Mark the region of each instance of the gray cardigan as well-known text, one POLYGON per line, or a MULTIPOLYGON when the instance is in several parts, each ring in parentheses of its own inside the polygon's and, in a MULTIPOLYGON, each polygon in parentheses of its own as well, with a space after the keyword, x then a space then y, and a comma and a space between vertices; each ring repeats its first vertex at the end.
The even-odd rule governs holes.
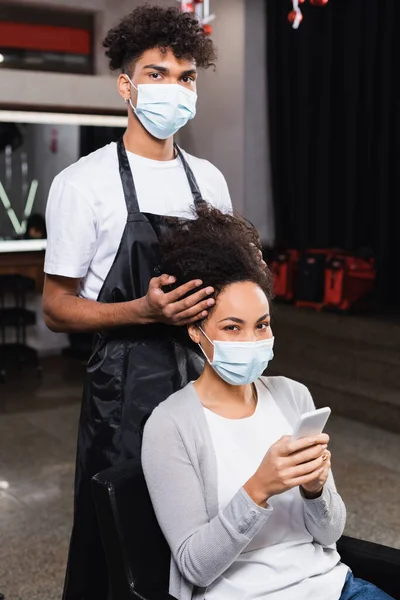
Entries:
MULTIPOLYGON (((174 394, 156 408, 145 426, 142 453, 142 460, 145 477, 158 522, 171 549, 170 593, 179 600, 203 600, 206 588, 228 569, 268 519, 271 512, 271 508, 263 508, 253 502, 242 487, 223 511, 219 512, 218 503, 216 459, 207 423, 201 403, 193 384, 174 394)), ((346 517, 345 506, 334 485, 331 474, 321 497, 313 500, 304 500, 305 525, 315 541, 325 547, 327 552, 336 552, 335 543, 343 533, 346 517)), ((294 426, 300 414, 315 409, 309 390, 301 384, 283 377, 260 378, 269 390, 290 424, 294 426)))

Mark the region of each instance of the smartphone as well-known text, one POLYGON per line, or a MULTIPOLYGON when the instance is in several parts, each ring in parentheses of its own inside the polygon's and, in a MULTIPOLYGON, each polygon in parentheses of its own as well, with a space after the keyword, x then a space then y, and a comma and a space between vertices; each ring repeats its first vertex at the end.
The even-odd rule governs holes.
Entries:
POLYGON ((322 433, 325 426, 331 413, 331 409, 328 406, 323 408, 319 409, 302 414, 293 432, 291 440, 295 440, 306 437, 314 436, 322 433))

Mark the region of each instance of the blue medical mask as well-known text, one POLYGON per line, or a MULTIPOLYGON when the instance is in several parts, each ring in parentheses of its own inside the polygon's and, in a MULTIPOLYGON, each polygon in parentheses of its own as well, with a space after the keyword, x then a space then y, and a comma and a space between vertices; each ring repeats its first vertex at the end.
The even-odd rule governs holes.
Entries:
POLYGON ((243 385, 252 383, 260 377, 274 356, 273 350, 274 342, 274 338, 264 340, 255 342, 247 342, 211 341, 200 326, 200 330, 207 339, 214 346, 214 353, 213 360, 210 361, 200 343, 199 345, 208 362, 221 378, 226 382, 232 385, 243 385))
POLYGON ((133 104, 131 99, 129 99, 130 106, 137 117, 148 132, 155 137, 159 139, 166 139, 172 136, 190 120, 194 118, 196 111, 197 94, 178 84, 140 84, 136 87, 132 82, 128 75, 126 75, 130 83, 138 92, 136 108, 133 104))

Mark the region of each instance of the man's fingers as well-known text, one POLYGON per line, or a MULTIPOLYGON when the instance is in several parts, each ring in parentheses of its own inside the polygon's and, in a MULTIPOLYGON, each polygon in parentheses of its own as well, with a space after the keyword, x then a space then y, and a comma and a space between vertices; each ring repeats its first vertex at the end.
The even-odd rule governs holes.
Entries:
MULTIPOLYGON (((172 292, 165 295, 165 301, 169 304, 168 309, 171 317, 178 316, 176 317, 182 318, 181 313, 186 313, 186 311, 195 308, 199 313, 202 310, 211 308, 215 303, 214 299, 209 297, 214 291, 214 289, 210 287, 201 290, 192 294, 187 298, 173 302, 170 302, 171 294, 172 292), (201 303, 202 307, 196 307, 201 303)), ((191 318, 194 313, 190 312, 189 317, 191 318)), ((185 314, 183 318, 187 315, 185 314)))
MULTIPOLYGON (((196 288, 202 285, 202 280, 193 280, 189 282, 178 287, 174 290, 170 292, 165 293, 165 296, 168 296, 168 303, 178 300, 187 293, 196 288)), ((158 288, 160 289, 176 282, 176 278, 167 274, 162 274, 161 276, 157 277, 151 279, 149 286, 149 288, 157 289, 158 288)))
POLYGON ((159 311, 161 319, 176 325, 185 325, 206 318, 210 309, 215 303, 214 298, 210 297, 214 292, 214 288, 210 287, 205 288, 195 291, 198 287, 203 285, 202 280, 193 280, 169 292, 164 292, 163 288, 175 282, 177 278, 164 274, 155 278, 150 281, 148 295, 149 303, 159 311))
POLYGON ((208 312, 206 311, 202 311, 202 312, 190 318, 187 318, 177 322, 176 325, 181 326, 186 326, 204 319, 208 316, 208 312))
POLYGON ((162 276, 152 278, 149 285, 150 288, 160 288, 173 284, 176 280, 176 278, 172 276, 165 274, 160 275, 162 276))
MULTIPOLYGON (((174 290, 165 293, 165 300, 167 304, 172 304, 177 302, 181 300, 185 295, 201 286, 203 282, 200 280, 193 280, 189 282, 180 286, 174 290)), ((214 288, 208 287, 204 289, 199 291, 200 297, 209 296, 214 292, 214 288)), ((195 292, 194 294, 185 299, 184 302, 188 301, 190 306, 197 301, 192 298, 199 298, 195 292)))
MULTIPOLYGON (((177 311, 170 317, 178 324, 185 324, 198 320, 203 319, 207 316, 208 312, 212 305, 210 305, 211 300, 207 299, 197 303, 193 306, 181 311, 177 311)), ((180 303, 175 303, 174 308, 179 304, 180 303)))
POLYGON ((258 257, 260 261, 260 264, 264 267, 268 266, 267 265, 267 264, 264 260, 262 251, 258 249, 258 257))

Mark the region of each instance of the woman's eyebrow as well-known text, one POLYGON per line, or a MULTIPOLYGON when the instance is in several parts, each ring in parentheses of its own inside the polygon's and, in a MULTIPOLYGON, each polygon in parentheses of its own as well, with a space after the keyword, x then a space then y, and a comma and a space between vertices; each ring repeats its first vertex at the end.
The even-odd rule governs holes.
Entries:
POLYGON ((219 323, 226 321, 232 321, 239 324, 245 324, 245 321, 236 317, 228 317, 219 321, 219 323))
POLYGON ((265 320, 265 319, 270 317, 270 315, 271 314, 267 313, 265 314, 258 319, 257 323, 261 321, 265 320))

